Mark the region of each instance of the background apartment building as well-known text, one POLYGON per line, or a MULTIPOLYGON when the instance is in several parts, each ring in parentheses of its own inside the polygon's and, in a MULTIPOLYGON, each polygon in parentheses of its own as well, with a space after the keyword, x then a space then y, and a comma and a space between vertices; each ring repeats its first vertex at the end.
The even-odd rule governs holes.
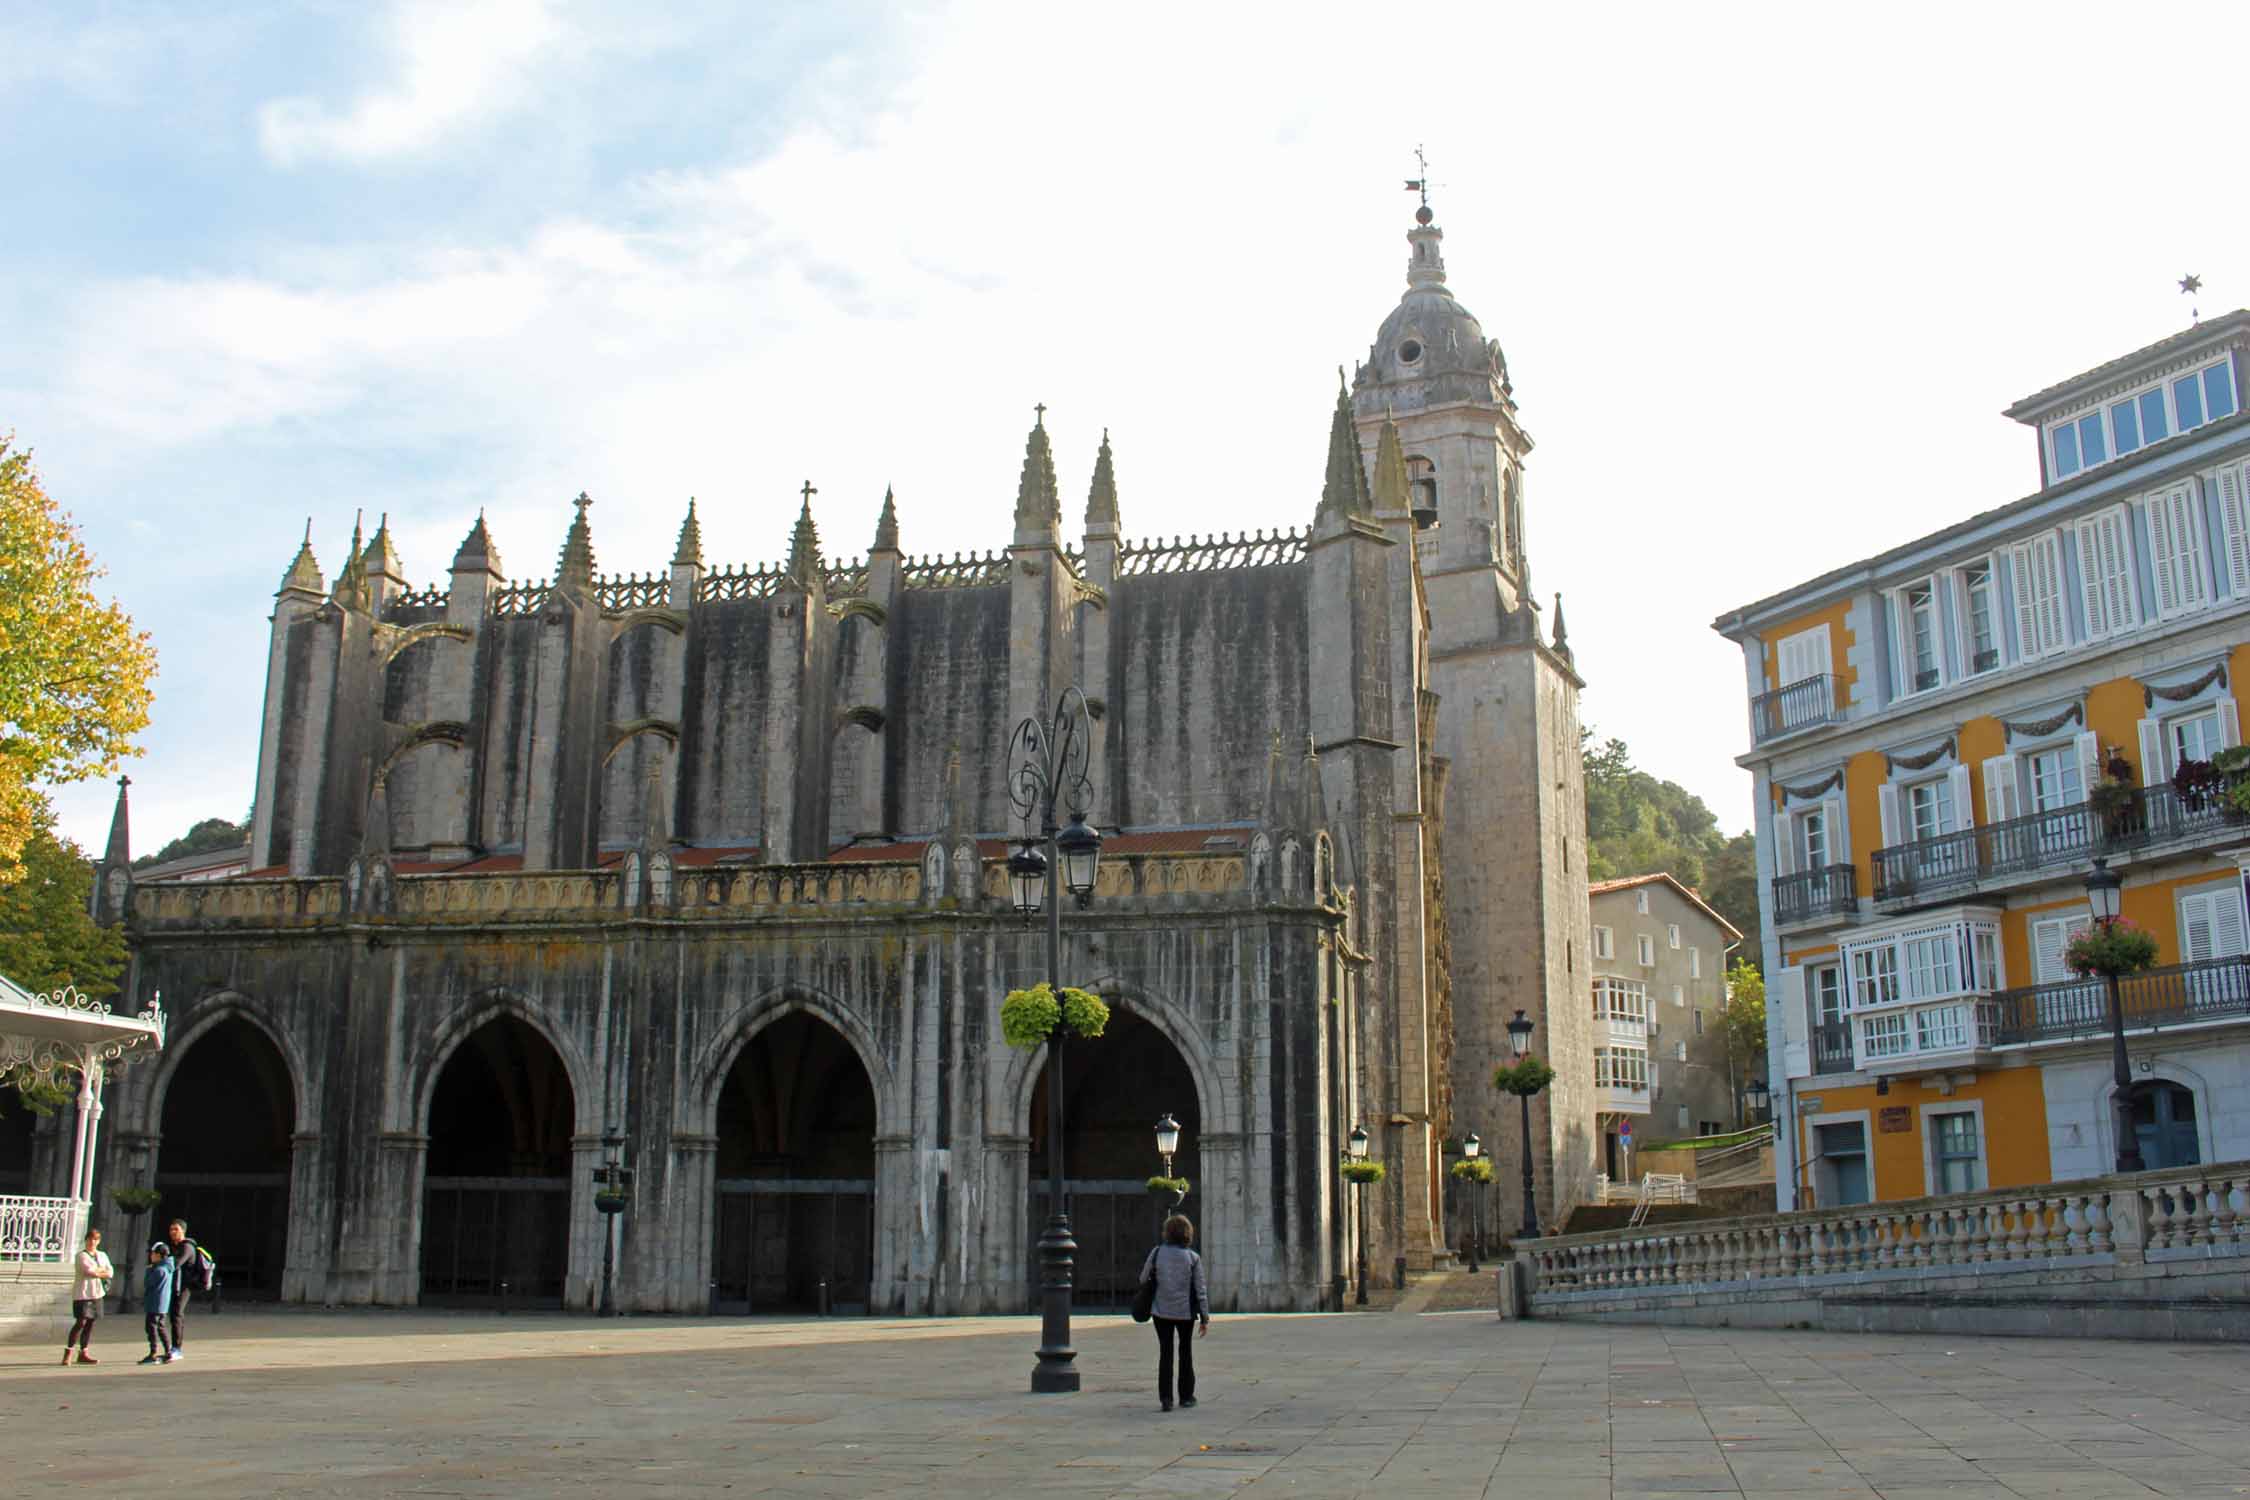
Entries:
POLYGON ((2065 968, 2064 945, 2089 919, 2085 881, 2097 857, 2124 875, 2123 914, 2157 936, 2160 968, 2121 982, 2134 1080, 2128 1102, 2147 1167, 2250 1157, 2250 976, 2245 966, 2244 860, 2250 829, 2228 800, 2235 778, 2201 771, 2240 738, 2238 686, 2250 658, 2250 420, 2239 400, 2250 314, 2238 311, 2054 385, 2007 410, 2038 436, 2041 487, 2033 494, 1743 608, 1714 624, 1745 651, 1755 784, 1781 1206, 1829 1205, 2081 1177, 2108 1171, 2115 1158, 2107 989, 2065 968))
POLYGON ((1741 933, 1670 874, 1658 873, 1590 885, 1596 1093, 1603 1172, 1614 1180, 1631 1176, 1621 1135, 1626 1120, 1634 1143, 1720 1133, 1740 1125, 1741 1079, 1729 1063, 1723 1019, 1728 951, 1742 940, 1741 933))

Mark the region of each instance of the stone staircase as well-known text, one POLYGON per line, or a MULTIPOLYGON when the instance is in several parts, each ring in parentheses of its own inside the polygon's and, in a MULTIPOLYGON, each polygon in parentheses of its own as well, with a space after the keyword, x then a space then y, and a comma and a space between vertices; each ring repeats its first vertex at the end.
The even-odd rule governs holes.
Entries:
POLYGON ((1409 1272, 1404 1289, 1371 1287, 1366 1307, 1347 1302, 1347 1311, 1412 1314, 1472 1310, 1497 1311, 1496 1264, 1488 1263, 1474 1276, 1461 1266, 1448 1266, 1425 1272, 1409 1272))

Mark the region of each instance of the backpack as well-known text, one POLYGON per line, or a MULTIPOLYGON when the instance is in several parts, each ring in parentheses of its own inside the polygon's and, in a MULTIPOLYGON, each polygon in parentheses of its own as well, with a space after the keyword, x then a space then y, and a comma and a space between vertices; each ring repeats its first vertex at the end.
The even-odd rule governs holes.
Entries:
POLYGON ((191 1242, 192 1251, 179 1267, 183 1287, 192 1292, 208 1292, 216 1282, 216 1261, 209 1251, 198 1242, 191 1242))

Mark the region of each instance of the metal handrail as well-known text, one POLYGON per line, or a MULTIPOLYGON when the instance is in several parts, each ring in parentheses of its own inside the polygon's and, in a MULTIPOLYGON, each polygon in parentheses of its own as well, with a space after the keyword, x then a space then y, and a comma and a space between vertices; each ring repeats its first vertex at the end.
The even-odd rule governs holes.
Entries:
POLYGON ((2245 819, 2231 810, 2226 793, 2231 781, 2212 791, 2186 797, 2167 784, 2135 789, 2123 805, 2103 813, 2085 802, 1877 849, 1873 856, 1875 898, 1881 902, 1942 893, 1976 885, 1980 881, 2041 869, 2208 832, 2240 828, 2245 819))
POLYGON ((1825 915, 1855 915, 1857 910, 1855 867, 1847 862, 1775 877, 1772 883, 1776 923, 1787 923, 1825 915))
POLYGON ((1760 744, 1784 734, 1839 720, 1842 716, 1840 697, 1841 679, 1831 674, 1818 674, 1755 697, 1751 701, 1753 741, 1760 744))
MULTIPOLYGON (((2139 1030, 2250 1016, 2250 955, 2161 967, 2117 980, 2120 1007, 2127 1030, 2139 1030)), ((1998 1036, 2000 1045, 2093 1037, 2105 1034, 2110 1028, 2107 981, 2098 976, 2003 991, 1992 998, 2000 1013, 1998 1036)))

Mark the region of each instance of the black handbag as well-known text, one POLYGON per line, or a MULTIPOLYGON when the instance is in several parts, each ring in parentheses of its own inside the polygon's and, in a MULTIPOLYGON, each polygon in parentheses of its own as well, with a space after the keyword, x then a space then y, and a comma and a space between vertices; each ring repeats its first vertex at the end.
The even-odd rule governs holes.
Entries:
POLYGON ((1131 1316, 1136 1323, 1145 1323, 1151 1321, 1156 1293, 1156 1278, 1154 1272, 1154 1261, 1152 1257, 1147 1271, 1138 1285, 1131 1306, 1131 1316))

